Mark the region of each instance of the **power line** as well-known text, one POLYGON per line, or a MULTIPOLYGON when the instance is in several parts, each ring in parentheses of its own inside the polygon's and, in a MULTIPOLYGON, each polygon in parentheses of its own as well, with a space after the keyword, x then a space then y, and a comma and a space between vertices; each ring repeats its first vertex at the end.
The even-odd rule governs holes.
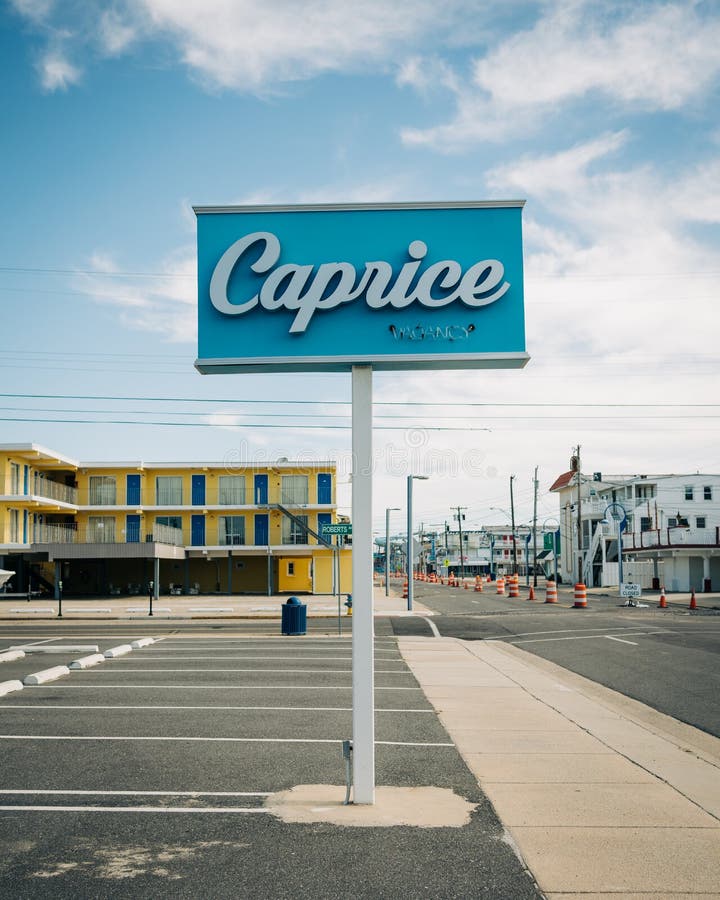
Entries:
MULTIPOLYGON (((0 417, 0 421, 15 422, 34 422, 48 424, 80 424, 103 425, 125 425, 195 427, 218 427, 242 429, 247 428, 265 429, 270 428, 302 430, 351 430, 351 425, 324 424, 318 425, 282 423, 234 423, 190 422, 119 420, 28 418, 23 417, 0 417)), ((422 430, 427 431, 461 431, 488 432, 487 428, 439 426, 424 426, 422 430)), ((375 430, 404 431, 408 430, 408 426, 375 426, 375 430)))
MULTIPOLYGON (((673 402, 651 403, 601 403, 587 402, 579 403, 557 402, 487 402, 463 401, 453 402, 447 401, 437 402, 415 401, 385 401, 375 400, 373 406, 432 407, 515 408, 700 408, 720 408, 720 403, 677 403, 673 402)), ((56 399, 131 402, 176 402, 230 404, 334 405, 350 406, 350 400, 297 400, 221 398, 167 397, 53 394, 0 392, 0 397, 27 399, 56 399)))
POLYGON ((196 273, 149 272, 115 271, 80 269, 46 268, 0 266, 0 272, 34 274, 91 275, 91 276, 118 277, 189 278, 197 278, 196 273))

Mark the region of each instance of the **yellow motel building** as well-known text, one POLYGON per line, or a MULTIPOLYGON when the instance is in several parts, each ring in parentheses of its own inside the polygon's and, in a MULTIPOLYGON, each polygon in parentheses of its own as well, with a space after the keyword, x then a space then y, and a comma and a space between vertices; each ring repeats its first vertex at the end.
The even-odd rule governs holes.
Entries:
POLYGON ((330 549, 316 539, 323 524, 337 522, 335 463, 280 460, 272 463, 80 462, 35 444, 0 444, 0 568, 14 571, 11 591, 58 593, 61 581, 63 594, 79 597, 146 594, 151 581, 157 581, 160 593, 205 594, 324 594, 351 590, 351 548, 345 545, 330 549))

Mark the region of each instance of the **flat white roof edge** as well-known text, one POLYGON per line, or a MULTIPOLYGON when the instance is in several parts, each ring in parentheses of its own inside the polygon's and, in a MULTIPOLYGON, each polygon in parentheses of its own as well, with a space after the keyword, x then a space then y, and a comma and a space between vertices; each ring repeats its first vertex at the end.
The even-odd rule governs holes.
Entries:
POLYGON ((75 467, 82 465, 78 461, 38 444, 30 443, 14 444, 0 444, 0 452, 5 452, 9 453, 13 452, 26 453, 31 452, 43 455, 75 467))
POLYGON ((349 203, 288 204, 248 205, 193 205, 193 210, 197 215, 204 214, 282 212, 330 211, 383 210, 456 209, 495 208, 523 208, 526 200, 486 200, 484 201, 428 201, 349 203))

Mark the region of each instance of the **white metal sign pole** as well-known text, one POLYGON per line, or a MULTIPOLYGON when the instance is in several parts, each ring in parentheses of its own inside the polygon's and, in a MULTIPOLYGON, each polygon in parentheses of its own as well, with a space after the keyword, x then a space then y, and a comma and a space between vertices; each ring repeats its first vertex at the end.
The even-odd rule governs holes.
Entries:
POLYGON ((353 736, 353 801, 358 804, 373 804, 375 799, 374 710, 374 640, 372 554, 372 369, 368 366, 352 366, 352 521, 353 525, 352 568, 353 621, 352 634, 353 736))

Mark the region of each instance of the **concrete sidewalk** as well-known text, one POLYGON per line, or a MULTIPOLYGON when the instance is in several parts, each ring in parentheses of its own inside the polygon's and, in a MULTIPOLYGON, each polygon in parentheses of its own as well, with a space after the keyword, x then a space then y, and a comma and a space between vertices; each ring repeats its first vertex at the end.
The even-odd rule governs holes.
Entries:
MULTIPOLYGON (((162 619, 232 618, 253 619, 280 619, 282 606, 291 595, 163 595, 153 602, 153 618, 162 619)), ((148 617, 149 600, 147 596, 113 596, 79 600, 65 597, 62 603, 63 619, 143 619, 148 617)), ((0 600, 0 620, 40 619, 56 617, 59 603, 52 598, 34 598, 30 601, 14 598, 0 600)), ((339 611, 337 595, 299 595, 298 599, 307 606, 307 617, 333 618, 340 614, 347 619, 346 593, 341 593, 339 611)), ((384 588, 375 586, 374 591, 375 616, 409 616, 406 602, 392 586, 389 597, 385 596, 384 588)), ((414 614, 423 616, 434 614, 420 603, 414 603, 414 614)))
POLYGON ((720 898, 720 740, 510 645, 499 642, 466 642, 454 639, 408 638, 400 640, 400 650, 514 842, 548 900, 632 897, 674 898, 699 896, 720 898))

